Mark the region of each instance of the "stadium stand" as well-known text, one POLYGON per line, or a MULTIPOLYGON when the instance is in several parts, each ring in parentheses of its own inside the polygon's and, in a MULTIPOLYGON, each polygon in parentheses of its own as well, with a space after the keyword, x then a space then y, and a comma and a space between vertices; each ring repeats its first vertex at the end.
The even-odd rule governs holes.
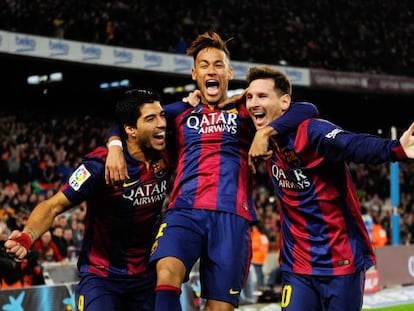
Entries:
POLYGON ((412 76, 414 71, 414 57, 412 53, 414 41, 414 27, 412 22, 413 8, 410 0, 392 1, 370 1, 358 0, 333 2, 326 0, 318 0, 310 2, 276 1, 253 2, 248 0, 230 1, 225 2, 216 0, 197 2, 186 0, 153 2, 143 1, 81 1, 69 0, 65 1, 39 0, 32 1, 15 0, 2 2, 0 9, 0 29, 17 32, 88 42, 167 52, 182 53, 196 35, 209 29, 217 30, 226 38, 235 38, 230 45, 233 59, 260 63, 287 64, 291 66, 317 68, 331 70, 412 76))

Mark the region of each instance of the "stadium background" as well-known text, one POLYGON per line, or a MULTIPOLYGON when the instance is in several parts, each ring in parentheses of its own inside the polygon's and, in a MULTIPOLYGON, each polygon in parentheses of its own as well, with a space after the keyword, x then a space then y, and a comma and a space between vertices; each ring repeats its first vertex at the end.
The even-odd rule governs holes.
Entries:
MULTIPOLYGON (((2 105, 2 112, 18 112, 20 116, 26 114, 32 117, 39 117, 43 114, 57 113, 63 115, 89 114, 111 118, 117 96, 123 89, 103 90, 98 87, 102 82, 117 81, 124 79, 129 79, 132 86, 140 88, 150 88, 161 92, 167 86, 183 86, 192 82, 191 76, 175 75, 148 71, 130 70, 124 68, 92 65, 5 54, 0 54, 0 60, 2 71, 0 78, 0 89, 5 99, 2 105), (63 79, 62 83, 43 84, 35 86, 28 85, 26 80, 29 75, 49 74, 54 72, 63 72, 63 79)), ((377 134, 377 129, 382 129, 385 136, 389 134, 390 126, 395 126, 399 129, 405 129, 414 118, 414 94, 387 93, 376 91, 366 92, 337 89, 311 88, 293 85, 293 99, 313 102, 319 108, 321 117, 325 118, 347 129, 354 131, 360 131, 377 134)), ((168 103, 183 97, 187 92, 173 94, 163 94, 164 103, 168 103)), ((246 84, 238 81, 234 81, 229 84, 231 89, 243 88, 246 84)))

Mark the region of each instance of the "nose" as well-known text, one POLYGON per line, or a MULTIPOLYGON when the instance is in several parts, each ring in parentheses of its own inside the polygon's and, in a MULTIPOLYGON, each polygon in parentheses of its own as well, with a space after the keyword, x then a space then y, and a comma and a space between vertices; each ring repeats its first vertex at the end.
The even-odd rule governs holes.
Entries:
POLYGON ((211 65, 209 66, 208 67, 207 73, 210 75, 214 75, 217 74, 217 71, 215 66, 214 65, 211 65))
POLYGON ((252 108, 257 106, 257 98, 255 96, 251 96, 246 98, 246 107, 248 108, 252 108))
POLYGON ((166 118, 164 117, 159 117, 158 120, 158 127, 160 127, 165 128, 166 126, 166 118))

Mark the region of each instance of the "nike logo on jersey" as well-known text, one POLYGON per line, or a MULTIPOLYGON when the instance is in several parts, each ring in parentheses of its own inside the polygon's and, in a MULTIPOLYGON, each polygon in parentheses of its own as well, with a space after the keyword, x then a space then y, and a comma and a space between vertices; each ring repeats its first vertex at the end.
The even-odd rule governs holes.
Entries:
POLYGON ((139 180, 135 180, 135 181, 128 182, 124 182, 123 185, 124 188, 127 188, 136 184, 140 181, 139 180))
POLYGON ((233 290, 232 287, 229 291, 229 294, 234 295, 241 293, 239 292, 241 291, 233 290))

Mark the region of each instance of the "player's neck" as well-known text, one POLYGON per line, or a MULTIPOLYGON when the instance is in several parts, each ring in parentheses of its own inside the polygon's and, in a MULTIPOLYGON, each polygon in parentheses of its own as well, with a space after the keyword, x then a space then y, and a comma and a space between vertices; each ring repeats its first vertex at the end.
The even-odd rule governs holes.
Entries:
POLYGON ((139 146, 132 144, 127 144, 129 154, 135 159, 142 162, 145 162, 147 166, 149 166, 151 162, 159 153, 159 151, 149 148, 143 148, 139 146))

